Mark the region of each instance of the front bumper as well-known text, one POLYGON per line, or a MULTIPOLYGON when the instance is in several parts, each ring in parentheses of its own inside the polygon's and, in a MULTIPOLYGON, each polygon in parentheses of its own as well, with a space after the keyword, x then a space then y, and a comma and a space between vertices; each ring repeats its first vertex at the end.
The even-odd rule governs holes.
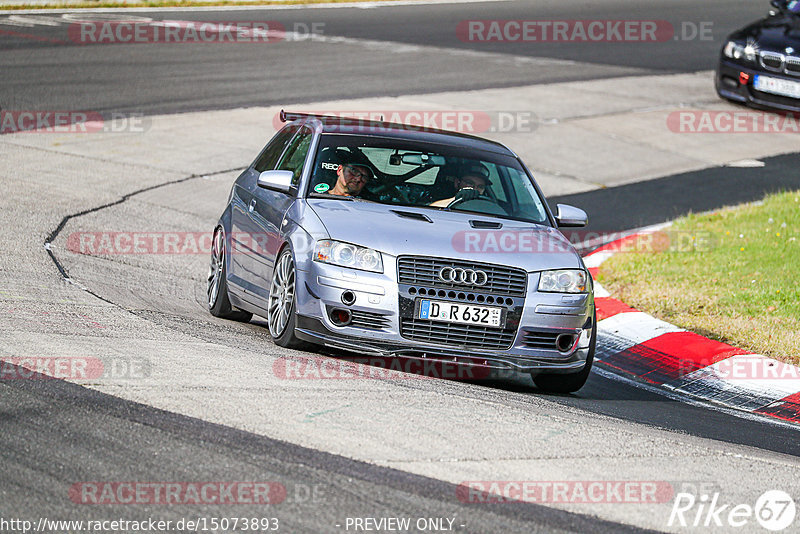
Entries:
MULTIPOLYGON (((298 338, 324 346, 369 356, 398 357, 486 368, 526 372, 571 373, 578 372, 585 366, 589 351, 594 313, 593 294, 569 295, 537 292, 539 273, 528 273, 526 296, 497 298, 493 305, 503 307, 506 326, 501 337, 497 335, 498 330, 478 333, 462 342, 442 342, 435 338, 421 340, 409 337, 408 320, 415 320, 415 300, 420 298, 414 289, 398 283, 394 272, 382 274, 359 271, 313 262, 308 271, 297 271, 297 306, 298 316, 295 334, 298 338), (336 326, 330 316, 333 309, 348 309, 353 315, 353 325, 336 326), (574 341, 568 350, 559 351, 554 342, 551 348, 546 345, 561 335, 571 336, 574 341), (343 304, 342 295, 346 290, 355 294, 355 302, 349 305, 343 304), (499 340, 492 346, 480 346, 488 338, 499 340)), ((454 295, 436 296, 437 300, 466 303, 463 293, 454 295)))
POLYGON ((723 57, 716 72, 715 84, 717 92, 721 97, 761 109, 800 112, 800 99, 793 98, 757 91, 753 86, 753 78, 758 74, 800 83, 800 78, 789 76, 783 73, 767 71, 758 67, 741 65, 728 60, 723 57), (749 77, 749 82, 745 84, 740 83, 740 73, 746 73, 749 77))

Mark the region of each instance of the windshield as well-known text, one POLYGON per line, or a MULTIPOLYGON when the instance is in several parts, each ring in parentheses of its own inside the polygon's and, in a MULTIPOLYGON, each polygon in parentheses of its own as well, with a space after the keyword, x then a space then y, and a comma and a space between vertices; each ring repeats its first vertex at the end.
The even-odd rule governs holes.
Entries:
POLYGON ((496 154, 443 145, 376 137, 334 134, 324 134, 321 139, 308 192, 309 197, 337 199, 358 199, 396 206, 410 206, 435 210, 465 211, 540 224, 549 224, 543 203, 531 180, 515 158, 496 154))

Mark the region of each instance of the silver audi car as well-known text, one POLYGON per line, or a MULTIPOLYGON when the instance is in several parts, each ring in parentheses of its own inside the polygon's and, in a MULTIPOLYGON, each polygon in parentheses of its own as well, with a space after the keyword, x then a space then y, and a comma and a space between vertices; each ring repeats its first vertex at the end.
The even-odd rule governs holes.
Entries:
POLYGON ((588 218, 582 210, 561 204, 553 215, 530 171, 512 151, 499 143, 468 135, 401 124, 282 112, 284 126, 233 184, 228 202, 214 230, 207 305, 214 316, 249 322, 253 314, 265 317, 273 341, 282 347, 309 350, 323 346, 365 355, 452 363, 465 366, 530 373, 540 390, 571 393, 582 387, 590 373, 596 341, 596 318, 591 277, 580 256, 558 228, 585 226, 588 218))

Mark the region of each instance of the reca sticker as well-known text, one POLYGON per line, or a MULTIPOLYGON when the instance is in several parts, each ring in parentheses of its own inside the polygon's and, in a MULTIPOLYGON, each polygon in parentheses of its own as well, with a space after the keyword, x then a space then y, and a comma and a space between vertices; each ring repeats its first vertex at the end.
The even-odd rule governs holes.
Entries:
POLYGON ((321 184, 317 184, 314 188, 314 191, 318 193, 323 193, 327 192, 330 188, 329 184, 323 183, 319 183, 321 184))

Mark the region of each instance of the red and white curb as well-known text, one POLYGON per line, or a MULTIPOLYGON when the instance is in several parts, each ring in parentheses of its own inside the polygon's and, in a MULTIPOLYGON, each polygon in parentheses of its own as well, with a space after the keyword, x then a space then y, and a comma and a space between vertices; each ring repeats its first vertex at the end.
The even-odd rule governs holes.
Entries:
MULTIPOLYGON (((598 321, 598 337, 595 361, 620 374, 688 396, 716 403, 731 408, 800 424, 800 368, 710 339, 677 327, 634 309, 614 298, 599 284, 595 282, 595 299, 598 321)), ((603 262, 636 240, 655 231, 651 229, 636 232, 602 246, 584 257, 585 264, 594 278, 603 262)))

